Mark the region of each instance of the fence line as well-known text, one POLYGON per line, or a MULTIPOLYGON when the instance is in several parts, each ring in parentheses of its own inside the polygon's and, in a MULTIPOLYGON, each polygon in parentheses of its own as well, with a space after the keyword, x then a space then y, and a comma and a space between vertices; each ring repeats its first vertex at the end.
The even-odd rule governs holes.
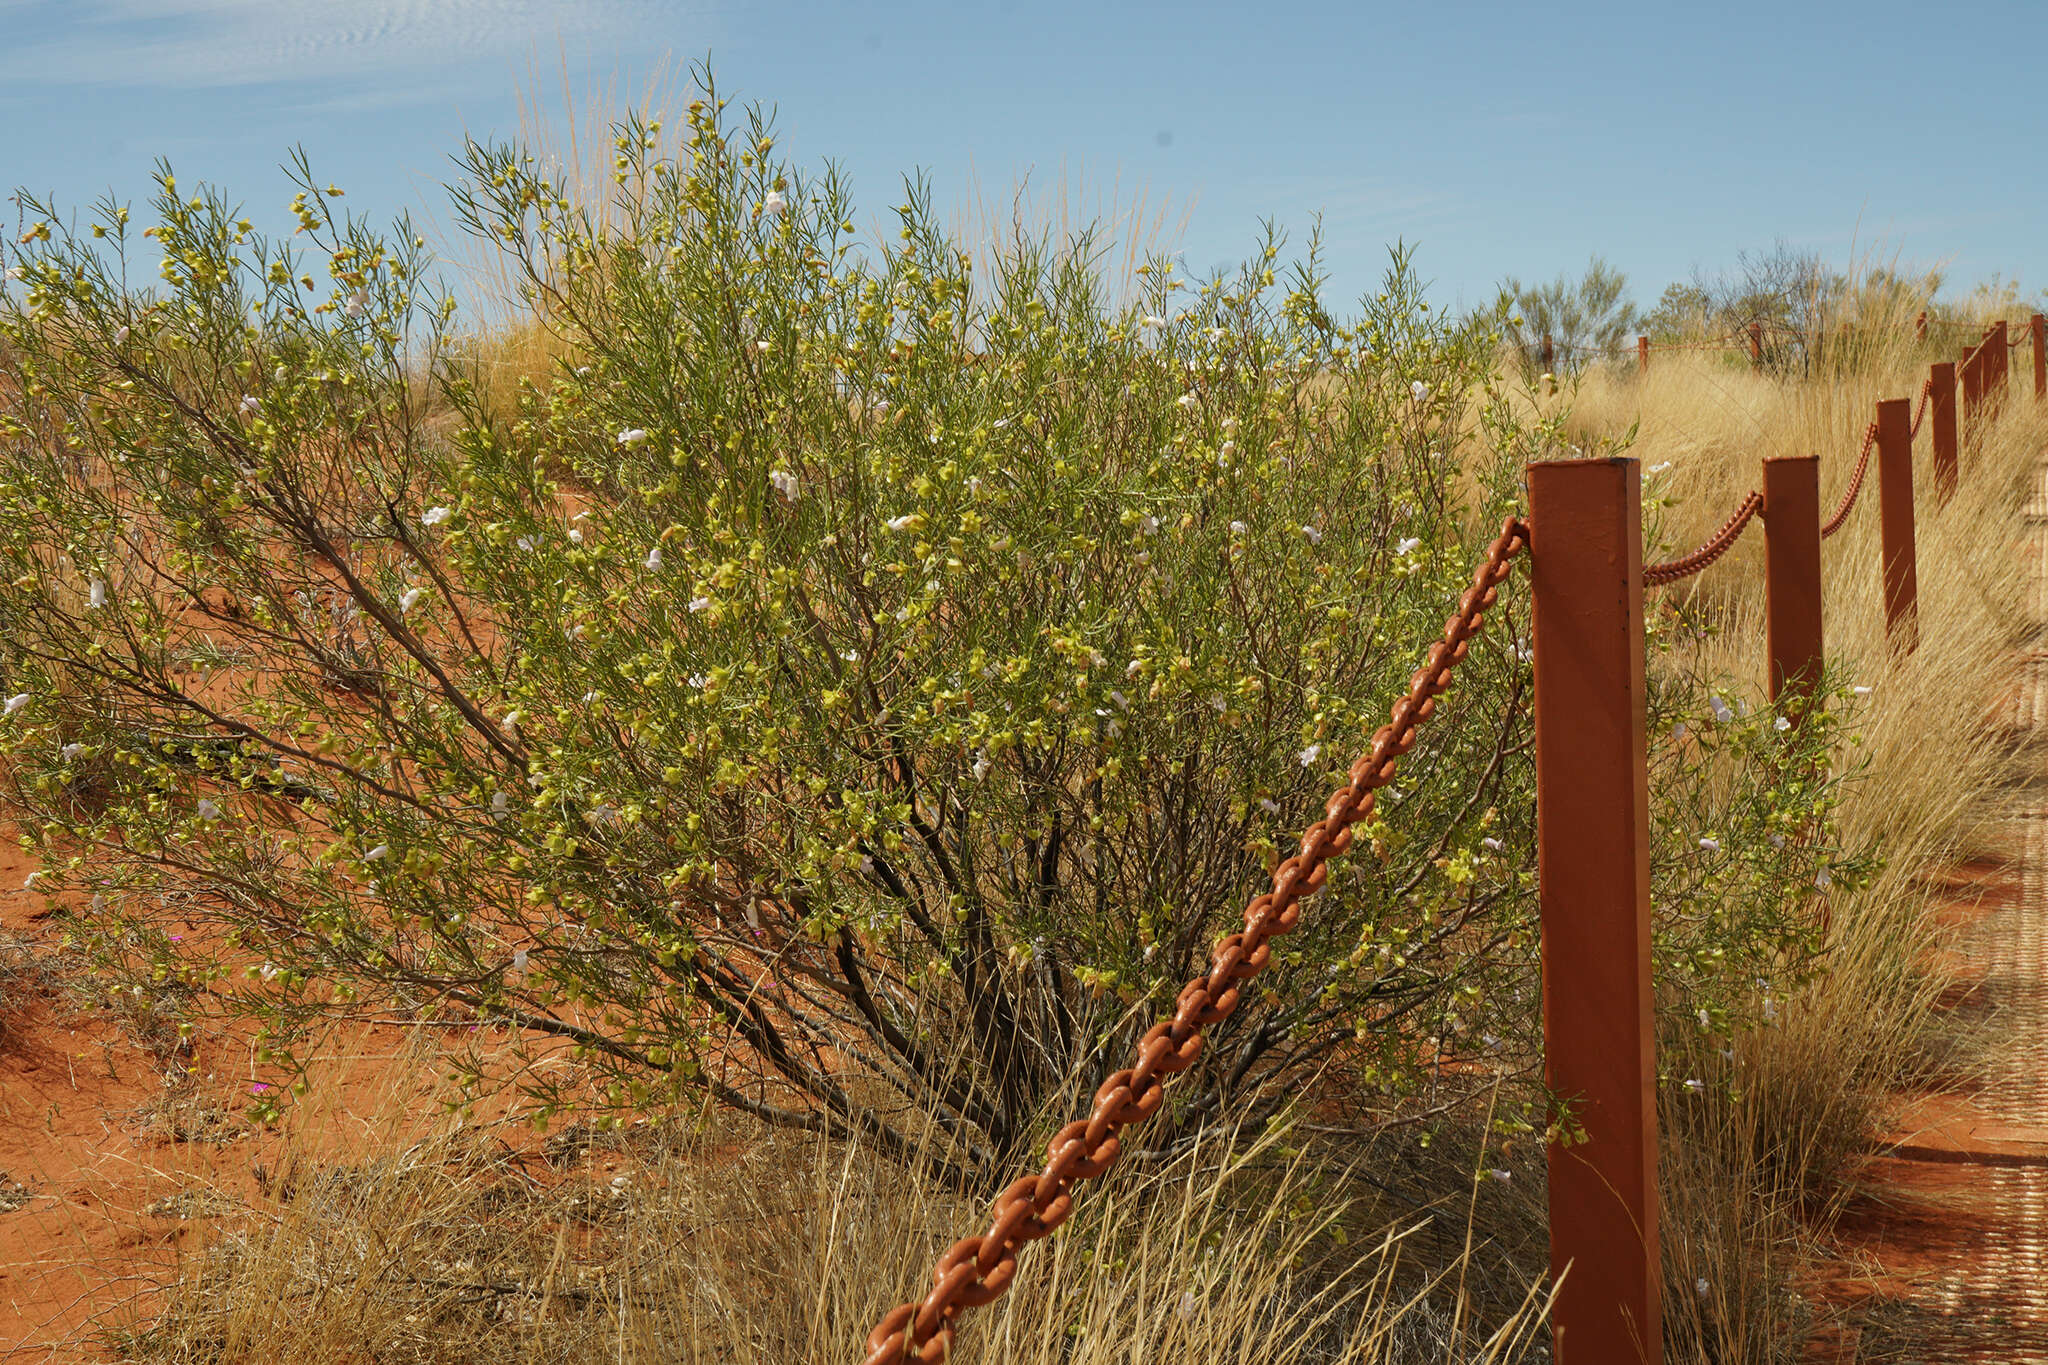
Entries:
MULTIPOLYGON (((1643 1183, 1639 1114, 1655 1115, 1654 1065, 1643 1067, 1634 1094, 1601 1093, 1598 1063, 1558 1053, 1584 1043, 1553 991, 1612 992, 1628 1005, 1650 991, 1649 961, 1636 936, 1649 908, 1647 878, 1567 881, 1587 860, 1620 858, 1649 837, 1647 806, 1607 795, 1608 818, 1626 828, 1590 829, 1590 821, 1562 815, 1546 824, 1545 810, 1563 810, 1593 775, 1620 766, 1647 788, 1641 619, 1622 617, 1631 657, 1626 664, 1588 672, 1589 634, 1587 620, 1609 621, 1617 602, 1613 587, 1587 573, 1580 593, 1539 596, 1534 624, 1539 888, 1544 981, 1546 1071, 1557 1094, 1582 1094, 1589 1112, 1604 1106, 1603 1134, 1588 1127, 1589 1143, 1550 1149, 1553 1273, 1572 1267, 1553 1299, 1552 1322, 1558 1365, 1654 1365, 1662 1359, 1654 1170, 1644 1199, 1628 1195, 1643 1183), (1604 1202, 1608 1222, 1596 1229, 1583 1205, 1604 1202), (1584 1081, 1583 1091, 1556 1084, 1560 1076, 1584 1081)), ((1766 634, 1773 699, 1817 687, 1824 655, 1820 543, 1852 514, 1871 450, 1877 454, 1882 583, 1889 639, 1896 650, 1913 649, 1918 629, 1912 456, 1915 437, 1930 414, 1937 493, 1946 502, 1959 474, 1955 394, 1963 387, 1965 432, 1981 432, 2008 386, 2011 342, 2001 322, 1955 363, 1934 363, 1916 406, 1907 397, 1879 401, 1849 490, 1826 526, 1820 520, 1818 456, 1764 460, 1762 494, 1752 493, 1701 551, 1672 563, 1697 573, 1726 551, 1753 518, 1762 520, 1766 538, 1766 634), (1745 511, 1760 501, 1761 518, 1745 511)), ((1569 529, 1616 518, 1638 498, 1633 459, 1571 463, 1608 469, 1605 479, 1564 482, 1545 465, 1530 466, 1532 585, 1555 581, 1555 560, 1580 553, 1568 543, 1569 529)), ((1647 1017, 1635 1042, 1611 1032, 1590 1045, 1636 1053, 1652 1045, 1647 1017)), ((1653 565, 1636 573, 1644 587, 1679 581, 1653 565)), ((1610 556, 1627 565, 1637 543, 1623 536, 1610 556)), ((2037 346, 2043 334, 2038 314, 2029 329, 2037 346)), ((2048 392, 2037 367, 2036 398, 2048 392)), ((1654 1163, 1654 1126, 1646 1142, 1654 1163)))
MULTIPOLYGON (((1584 1140, 1549 1147, 1553 1355, 1559 1365, 1655 1365, 1663 1359, 1649 882, 1644 601, 1648 589, 1677 583, 1712 566, 1758 520, 1766 535, 1766 631, 1772 699, 1817 688, 1823 661, 1821 547, 1853 514, 1875 449, 1887 631, 1894 648, 1912 650, 1918 636, 1912 445, 1930 413, 1936 490, 1945 502, 1960 475, 1960 435, 1981 431, 2007 387, 2013 341, 2001 320, 1955 362, 1935 362, 1918 398, 1879 401, 1847 490, 1829 520, 1821 521, 1818 455, 1764 459, 1761 490, 1752 490, 1702 547, 1671 562, 1643 564, 1639 462, 1629 456, 1529 464, 1529 517, 1506 520, 1408 690, 1301 843, 1244 911, 1244 928, 1217 943, 1209 971, 1183 987, 1173 1013, 1142 1035, 1133 1064, 1097 1089, 1089 1118, 1068 1123, 1051 1138, 1043 1171, 1014 1182, 995 1199, 988 1232, 959 1240, 937 1260, 927 1295, 889 1311, 870 1333, 864 1365, 932 1365, 948 1357, 962 1310, 990 1303, 1009 1289, 1023 1245, 1048 1235, 1072 1213, 1075 1183, 1100 1176, 1118 1160, 1121 1130, 1157 1112, 1166 1078, 1193 1065, 1203 1049, 1205 1027, 1231 1017, 1246 983, 1270 961, 1270 940, 1298 926, 1303 900, 1325 884, 1328 858, 1343 854, 1466 655, 1519 554, 1531 561, 1538 884, 1546 1084, 1579 1104, 1573 1116, 1584 1140)), ((2031 319, 2036 399, 2048 394, 2042 314, 2031 319)))

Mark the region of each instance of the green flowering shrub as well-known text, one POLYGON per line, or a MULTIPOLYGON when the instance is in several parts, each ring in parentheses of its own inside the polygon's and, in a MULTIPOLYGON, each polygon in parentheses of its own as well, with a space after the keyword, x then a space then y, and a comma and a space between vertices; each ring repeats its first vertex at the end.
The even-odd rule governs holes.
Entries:
MULTIPOLYGON (((1194 971, 1384 719, 1548 437, 1518 426, 1491 373, 1503 316, 1432 312, 1403 252, 1353 322, 1334 321, 1321 296, 1317 245, 1284 274, 1270 237, 1236 275, 1193 281, 1155 258, 1113 297, 1099 240, 1016 236, 979 260, 942 231, 912 185, 892 244, 859 244, 845 184, 780 160, 758 115, 734 123, 708 91, 676 141, 654 124, 622 124, 608 202, 590 206, 515 146, 468 146, 455 201, 569 359, 506 395, 455 341, 420 238, 343 217, 301 161, 300 244, 267 241, 216 192, 186 193, 164 170, 155 204, 161 285, 133 284, 128 212, 104 203, 82 233, 41 205, 0 321, 0 665, 5 671, 6 804, 119 993, 178 996, 193 1028, 212 1013, 259 1020, 264 1059, 289 1073, 312 1026, 362 1009, 503 1025, 534 1064, 520 1075, 537 1106, 651 1107, 696 1092, 772 1123, 864 1137, 905 1155, 938 1135, 956 1174, 1007 1174, 1049 1104, 1109 1073, 1194 971)), ((1156 1139, 1171 1143, 1222 1110, 1276 1114, 1321 1074, 1332 1096, 1400 1102, 1447 1056, 1482 1055, 1532 1027, 1533 837, 1524 605, 1511 590, 1353 852, 1174 1096, 1156 1139)), ((1760 927, 1743 953, 1784 950, 1760 927)))

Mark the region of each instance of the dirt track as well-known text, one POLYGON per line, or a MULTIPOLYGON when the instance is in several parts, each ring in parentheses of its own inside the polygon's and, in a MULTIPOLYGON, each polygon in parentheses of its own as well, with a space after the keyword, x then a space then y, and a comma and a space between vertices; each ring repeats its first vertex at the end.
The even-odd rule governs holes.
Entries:
MULTIPOLYGON (((1990 1058, 1982 1073, 1960 1081, 1947 1093, 1922 1097, 1905 1115, 1891 1152, 1871 1164, 1872 1199, 1851 1214, 1844 1227, 1851 1249, 1870 1264, 1879 1320, 1889 1320, 1916 1360, 2048 1365, 2048 770, 2018 790, 2000 824, 2004 866, 1968 869, 1958 880, 1956 901, 1970 905, 1953 946, 1965 965, 1966 987, 1952 1003, 1957 1021, 1990 1041, 1990 1058)), ((2022 661, 2011 717, 2015 738, 2038 763, 2048 764, 2048 639, 2022 661)), ((2031 513, 2034 539, 2030 591, 2034 621, 2048 621, 2048 466, 2031 513)), ((1890 1358, 1884 1344, 1864 1343, 1879 1358, 1890 1358)))

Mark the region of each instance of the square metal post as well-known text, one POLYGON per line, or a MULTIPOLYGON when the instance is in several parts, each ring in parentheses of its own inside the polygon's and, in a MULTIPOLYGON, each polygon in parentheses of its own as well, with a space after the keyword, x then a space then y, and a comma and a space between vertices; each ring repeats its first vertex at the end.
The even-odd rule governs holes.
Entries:
POLYGON ((1565 1273, 1551 1314, 1557 1365, 1660 1365, 1662 1348, 1654 1039, 1652 1011, 1641 497, 1638 462, 1620 458, 1530 465, 1538 842, 1546 1080, 1569 1104, 1586 1141, 1550 1147, 1548 1179, 1553 1273, 1565 1273))

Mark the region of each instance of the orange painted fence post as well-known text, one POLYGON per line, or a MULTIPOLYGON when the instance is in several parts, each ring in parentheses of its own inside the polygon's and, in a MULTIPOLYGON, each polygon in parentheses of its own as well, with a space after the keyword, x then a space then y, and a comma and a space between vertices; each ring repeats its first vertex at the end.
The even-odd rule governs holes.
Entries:
POLYGON ((1753 364, 1760 367, 1763 359, 1762 332, 1762 326, 1760 322, 1752 322, 1748 327, 1750 355, 1753 364))
POLYGON ((1647 373, 1650 362, 1650 338, 1645 335, 1639 335, 1637 339, 1637 354, 1640 372, 1647 373))
POLYGON ((1929 400, 1928 419, 1931 424, 1934 472, 1937 491, 1944 500, 1954 491, 1958 481, 1959 470, 1956 401, 1956 366, 1951 362, 1939 362, 1931 366, 1930 375, 1933 388, 1929 400))
POLYGON ((1877 441, 1884 596, 1889 640, 1895 646, 1910 651, 1917 645, 1917 584, 1914 517, 1911 418, 1910 399, 1882 400, 1877 406, 1877 441))
MULTIPOLYGON (((1763 518, 1766 535, 1766 598, 1770 688, 1774 702, 1790 688, 1810 698, 1819 685, 1824 654, 1821 582, 1821 513, 1818 456, 1770 458, 1763 461, 1763 518)), ((1794 713, 1805 710, 1803 701, 1789 708, 1794 713)))
POLYGON ((1541 462, 1528 467, 1531 515, 1539 893, 1546 1083, 1569 1103, 1585 1142, 1550 1147, 1548 1180, 1553 1274, 1563 1273, 1552 1313, 1556 1365, 1660 1365, 1662 1353, 1654 1040, 1652 1019, 1642 537, 1639 465, 1632 458, 1541 462))
POLYGON ((2029 325, 2034 386, 2034 394, 2037 400, 2048 398, 2048 351, 2044 351, 2044 341, 2048 341, 2048 318, 2036 311, 2031 317, 2029 325))

